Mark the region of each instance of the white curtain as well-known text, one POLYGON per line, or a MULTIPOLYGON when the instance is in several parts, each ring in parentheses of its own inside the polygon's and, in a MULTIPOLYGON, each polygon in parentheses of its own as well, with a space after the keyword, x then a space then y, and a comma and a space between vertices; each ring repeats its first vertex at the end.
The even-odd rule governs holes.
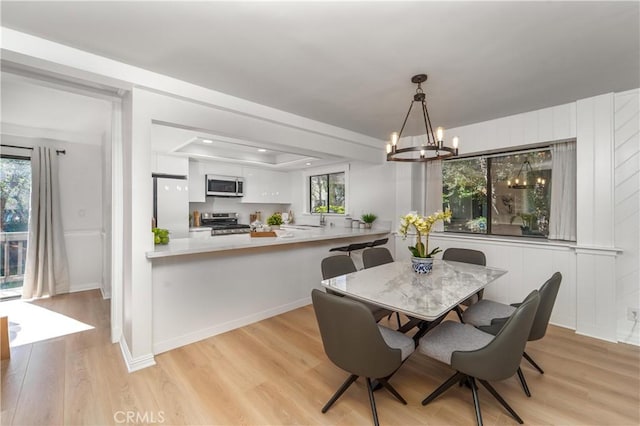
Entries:
MULTIPOLYGON (((430 215, 437 211, 441 211, 443 209, 442 198, 443 193, 442 192, 443 181, 442 172, 442 160, 434 160, 426 163, 425 182, 425 214, 430 215)), ((444 224, 441 222, 437 222, 432 229, 435 231, 444 231, 444 224)))
POLYGON ((576 241, 576 146, 575 142, 569 142, 552 145, 551 148, 552 159, 551 206, 549 224, 549 239, 561 240, 576 241))
POLYGON ((23 289, 23 298, 40 297, 44 295, 56 295, 56 287, 68 288, 69 282, 68 266, 60 212, 59 189, 56 152, 44 147, 35 147, 31 159, 32 175, 31 205, 30 210, 28 244, 23 289))

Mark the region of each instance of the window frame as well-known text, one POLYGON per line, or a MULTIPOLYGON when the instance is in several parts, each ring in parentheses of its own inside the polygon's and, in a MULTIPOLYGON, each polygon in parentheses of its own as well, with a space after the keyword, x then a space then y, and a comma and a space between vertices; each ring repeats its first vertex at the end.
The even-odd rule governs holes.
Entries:
MULTIPOLYGON (((460 235, 486 237, 510 237, 518 239, 531 239, 548 241, 548 235, 517 235, 497 234, 492 232, 492 200, 491 196, 493 189, 493 183, 491 177, 493 158, 504 157, 515 155, 521 155, 544 151, 551 151, 551 144, 545 144, 543 145, 525 147, 522 149, 517 149, 505 151, 496 151, 470 154, 443 160, 443 167, 447 162, 485 158, 487 160, 486 169, 486 179, 487 183, 486 188, 486 202, 487 204, 486 209, 487 213, 486 220, 486 232, 482 233, 472 232, 468 232, 457 230, 450 230, 444 229, 443 232, 451 235, 455 234, 460 235)), ((444 190, 443 192, 443 201, 442 205, 444 210, 444 190)), ((444 189, 444 179, 442 183, 444 189)), ((551 186, 551 180, 548 185, 551 186)))
POLYGON ((341 173, 344 173, 345 196, 344 207, 344 213, 323 213, 324 215, 345 217, 350 214, 349 206, 350 192, 349 176, 350 164, 335 166, 327 167, 322 167, 306 170, 303 172, 304 204, 304 214, 317 215, 321 213, 311 211, 311 177, 341 173))

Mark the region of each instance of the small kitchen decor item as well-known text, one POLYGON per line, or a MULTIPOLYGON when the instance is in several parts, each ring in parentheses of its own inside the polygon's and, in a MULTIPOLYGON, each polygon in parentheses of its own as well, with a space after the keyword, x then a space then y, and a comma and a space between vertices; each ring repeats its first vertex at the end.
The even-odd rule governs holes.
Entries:
POLYGON ((283 224, 283 220, 281 214, 277 212, 269 216, 267 220, 267 224, 273 229, 279 229, 281 224, 283 224))
POLYGON ((369 229, 372 227, 372 223, 377 219, 376 215, 372 213, 366 213, 361 216, 361 220, 365 224, 364 228, 369 229))
POLYGON ((428 251, 428 237, 434 224, 439 221, 450 221, 451 215, 451 211, 447 210, 444 212, 437 212, 429 216, 422 216, 414 213, 410 213, 401 218, 400 228, 398 232, 405 240, 409 230, 412 226, 416 232, 416 244, 408 247, 412 255, 412 266, 415 272, 420 274, 429 273, 432 268, 433 261, 432 256, 442 251, 437 247, 431 251, 428 251), (431 259, 426 262, 420 259, 431 259), (425 237, 424 244, 421 238, 425 237))
POLYGON ((277 237, 277 234, 273 231, 252 231, 250 234, 251 237, 277 237))
POLYGON ((167 229, 153 228, 152 227, 152 231, 154 235, 154 244, 165 245, 169 243, 169 232, 167 229))

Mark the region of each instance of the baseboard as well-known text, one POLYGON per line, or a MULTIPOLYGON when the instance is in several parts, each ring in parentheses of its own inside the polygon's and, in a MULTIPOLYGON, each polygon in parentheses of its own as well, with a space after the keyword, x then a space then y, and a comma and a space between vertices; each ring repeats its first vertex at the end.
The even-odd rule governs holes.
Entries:
POLYGON ((114 327, 116 328, 112 328, 111 333, 111 342, 115 344, 115 343, 119 343, 123 336, 122 334, 122 330, 118 327, 114 327))
POLYGON ((149 367, 156 365, 153 354, 151 354, 136 358, 133 358, 131 354, 125 339, 123 335, 119 342, 122 354, 129 373, 130 373, 149 367))
POLYGON ((638 331, 634 325, 629 332, 625 332, 621 330, 618 330, 618 342, 636 346, 640 346, 640 337, 638 331))
POLYGON ((576 329, 576 334, 601 340, 614 343, 618 343, 617 338, 613 337, 610 338, 605 336, 610 332, 601 330, 595 327, 585 327, 580 330, 576 329))
POLYGON ((101 285, 100 290, 100 291, 104 300, 111 299, 111 292, 105 292, 103 287, 101 285))
POLYGON ((160 342, 154 342, 153 347, 154 354, 158 354, 183 346, 232 330, 281 314, 311 304, 311 298, 307 297, 302 299, 283 305, 236 319, 210 327, 192 332, 181 336, 160 342))
POLYGON ((97 283, 87 283, 76 285, 71 285, 67 290, 68 293, 72 293, 85 291, 90 290, 101 289, 101 283, 95 282, 97 283))

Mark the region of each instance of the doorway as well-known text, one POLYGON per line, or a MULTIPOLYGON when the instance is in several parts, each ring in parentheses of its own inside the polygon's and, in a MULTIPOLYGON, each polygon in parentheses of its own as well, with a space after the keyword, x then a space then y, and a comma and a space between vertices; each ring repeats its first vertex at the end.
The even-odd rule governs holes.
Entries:
POLYGON ((0 300, 21 297, 24 275, 28 234, 30 203, 31 179, 31 161, 29 157, 5 155, 0 155, 0 300))

